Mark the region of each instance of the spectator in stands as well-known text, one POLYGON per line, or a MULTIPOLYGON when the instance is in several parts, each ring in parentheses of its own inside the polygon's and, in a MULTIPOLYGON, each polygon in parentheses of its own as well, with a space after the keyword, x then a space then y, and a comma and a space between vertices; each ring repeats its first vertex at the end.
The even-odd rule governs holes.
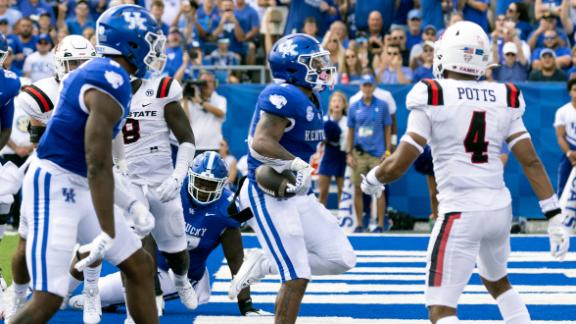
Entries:
POLYGON ((262 5, 266 6, 266 9, 261 19, 260 34, 264 36, 264 44, 265 54, 268 54, 274 42, 284 33, 288 11, 287 6, 278 6, 276 0, 259 0, 259 3, 263 3, 262 5))
POLYGON ((165 6, 164 2, 161 0, 154 0, 151 5, 150 8, 150 12, 155 19, 157 23, 157 24, 161 29, 165 36, 169 33, 169 25, 163 22, 162 18, 164 14, 165 6))
POLYGON ((53 22, 55 22, 54 12, 51 6, 42 0, 18 0, 18 9, 21 13, 23 17, 38 16, 42 13, 45 12, 49 13, 53 22))
POLYGON ((493 34, 492 41, 492 45, 493 59, 500 58, 500 61, 493 61, 499 64, 504 63, 504 55, 502 51, 504 44, 510 42, 514 43, 517 47, 518 52, 517 59, 523 64, 530 64, 531 58, 531 53, 529 45, 524 41, 520 39, 516 25, 513 21, 505 21, 502 25, 499 36, 500 37, 496 38, 496 30, 493 34), (497 53, 493 52, 497 49, 497 53))
POLYGON ((380 57, 379 65, 376 73, 377 79, 380 84, 410 84, 413 78, 412 71, 409 67, 402 66, 402 61, 400 47, 395 44, 388 44, 380 57))
POLYGON ((395 12, 395 1, 387 0, 356 0, 354 11, 355 13, 355 22, 357 30, 370 30, 370 17, 373 13, 375 11, 379 12, 382 25, 379 32, 383 34, 386 34, 390 28, 395 12))
POLYGON ((349 48, 349 44, 348 33, 346 26, 342 21, 336 21, 331 24, 329 31, 332 36, 337 37, 342 45, 345 49, 349 48))
POLYGON ((372 11, 368 18, 368 33, 366 37, 367 39, 368 50, 369 50, 368 54, 369 61, 372 62, 373 58, 380 55, 384 46, 384 36, 382 14, 378 11, 372 11))
POLYGON ((234 13, 244 33, 243 47, 241 55, 245 55, 246 58, 245 63, 249 65, 254 65, 256 58, 256 51, 259 38, 259 32, 260 22, 258 14, 254 8, 247 4, 245 0, 236 0, 236 5, 234 13))
MULTIPOLYGON (((414 45, 419 44, 422 40, 422 34, 421 15, 421 11, 418 9, 412 9, 408 14, 408 20, 407 22, 408 26, 406 36, 406 48, 410 51, 414 45)), ((393 29, 397 29, 397 27, 393 29)))
POLYGON ((11 1, 9 0, 0 0, 0 20, 5 20, 8 26, 8 31, 11 32, 14 25, 22 16, 21 12, 15 9, 11 8, 10 7, 11 1))
POLYGON ((182 37, 181 33, 177 27, 171 27, 167 36, 166 53, 167 56, 166 65, 164 72, 166 74, 173 77, 178 69, 183 63, 183 54, 187 49, 183 46, 182 37))
POLYGON ((544 33, 544 47, 536 49, 533 54, 532 59, 532 69, 539 69, 541 65, 539 58, 542 50, 547 49, 554 51, 556 59, 556 64, 558 68, 563 69, 568 68, 571 64, 570 49, 566 47, 560 46, 560 42, 557 31, 549 30, 544 33))
POLYGON ((95 23, 92 19, 90 15, 89 7, 88 2, 84 0, 81 0, 76 3, 75 12, 75 16, 71 18, 67 19, 66 23, 68 30, 70 34, 78 35, 82 35, 83 30, 86 28, 95 28, 95 23))
POLYGON ((218 152, 222 158, 226 163, 228 167, 228 178, 227 180, 228 184, 232 186, 236 184, 237 180, 237 172, 238 174, 237 165, 237 161, 234 155, 230 154, 230 149, 228 143, 225 139, 222 139, 219 144, 219 148, 218 152))
POLYGON ((201 39, 199 30, 202 30, 204 34, 204 40, 208 41, 207 39, 206 32, 201 26, 197 18, 197 12, 199 7, 195 0, 191 0, 187 1, 182 1, 179 11, 177 12, 171 25, 171 27, 175 27, 182 31, 183 28, 183 37, 182 42, 190 44, 188 43, 197 42, 199 45, 203 40, 201 39))
POLYGON ((528 77, 529 64, 524 56, 517 43, 508 42, 504 44, 503 49, 504 60, 501 60, 497 51, 492 51, 495 55, 493 59, 497 62, 504 62, 492 71, 492 79, 501 82, 519 82, 526 81, 528 77))
POLYGON ((423 53, 421 54, 422 62, 414 71, 413 76, 413 82, 415 83, 423 79, 430 78, 430 79, 434 78, 432 66, 433 65, 434 51, 434 43, 431 41, 426 41, 423 46, 423 53))
POLYGON ((520 2, 511 2, 508 6, 506 13, 506 18, 515 23, 517 28, 521 31, 519 37, 523 40, 527 40, 529 36, 533 29, 533 27, 530 23, 530 19, 528 11, 528 7, 526 3, 520 2))
POLYGON ((438 30, 442 30, 444 27, 444 18, 443 13, 442 2, 437 0, 420 0, 421 9, 422 15, 422 24, 426 26, 427 25, 434 25, 438 30))
POLYGON ((571 51, 571 53, 572 67, 567 71, 568 79, 571 79, 576 78, 576 46, 574 46, 571 51))
MULTIPOLYGON (((560 46, 567 46, 570 44, 568 38, 564 32, 559 30, 557 26, 557 20, 556 15, 548 11, 543 13, 542 17, 539 21, 539 25, 537 29, 532 32, 528 39, 528 43, 531 49, 533 49, 541 47, 545 47, 544 40, 544 33, 547 31, 556 31, 560 38, 560 46)), ((572 27, 569 28, 572 30, 572 27)), ((566 26, 564 29, 566 30, 566 26)))
POLYGON ((319 201, 327 207, 329 190, 331 180, 334 176, 337 187, 337 203, 341 198, 346 166, 346 150, 347 114, 347 99, 344 93, 336 91, 330 96, 329 105, 329 112, 324 121, 324 130, 326 138, 324 142, 324 153, 320 162, 318 173, 319 195, 319 201))
POLYGON ((344 52, 345 52, 344 48, 337 37, 332 35, 330 31, 328 31, 325 36, 321 44, 322 47, 330 52, 330 59, 332 64, 338 68, 340 64, 344 62, 345 56, 344 52))
POLYGON ((24 76, 30 78, 32 82, 38 81, 38 80, 53 76, 55 74, 54 55, 51 50, 53 45, 53 43, 49 35, 43 34, 38 36, 38 40, 36 43, 36 49, 37 51, 26 57, 23 70, 24 76))
POLYGON ((360 82, 362 71, 362 65, 361 61, 359 57, 358 50, 354 48, 348 48, 345 52, 345 57, 343 62, 339 66, 339 84, 356 84, 360 82))
POLYGON ((560 16, 562 0, 535 0, 534 3, 534 15, 536 20, 540 19, 546 12, 551 12, 556 15, 560 16))
POLYGON ((529 77, 529 81, 563 82, 567 80, 565 72, 558 68, 555 61, 556 57, 555 53, 552 49, 546 48, 540 51, 540 70, 534 70, 530 73, 529 77))
POLYGON ((307 17, 314 17, 317 22, 319 30, 319 35, 324 35, 328 29, 332 20, 330 16, 336 16, 338 13, 334 0, 303 1, 302 1, 292 0, 289 5, 288 14, 286 25, 284 32, 285 35, 302 29, 304 21, 307 17))
POLYGON ((385 45, 388 44, 397 45, 400 49, 400 54, 402 61, 402 66, 409 67, 410 51, 407 47, 407 42, 406 33, 403 28, 393 28, 390 34, 389 41, 385 41, 385 45))
POLYGON ((487 34, 490 30, 488 18, 488 11, 490 4, 490 0, 465 0, 464 5, 462 9, 464 20, 470 21, 475 23, 481 26, 487 34))
POLYGON ((197 68, 203 65, 204 58, 204 54, 198 42, 192 42, 192 47, 187 51, 183 52, 182 60, 182 64, 176 72, 174 78, 180 82, 185 81, 191 80, 195 80, 199 79, 200 75, 200 70, 197 68))
POLYGON ((422 57, 424 44, 429 41, 433 43, 436 41, 436 29, 433 25, 429 25, 424 28, 422 35, 421 43, 414 45, 410 51, 410 68, 415 69, 424 62, 422 57))
MULTIPOLYGON (((229 38, 220 38, 217 42, 217 49, 205 57, 204 62, 205 64, 210 65, 226 67, 227 66, 235 66, 240 64, 240 56, 236 53, 229 51, 229 38)), ((221 83, 239 83, 239 79, 235 75, 231 73, 227 70, 217 70, 214 74, 217 80, 221 83)))
POLYGON ((56 39, 57 35, 57 31, 56 27, 52 24, 50 15, 47 13, 43 13, 39 16, 38 20, 38 24, 37 31, 35 34, 49 34, 52 39, 56 39))
MULTIPOLYGON (((196 0, 188 1, 180 0, 182 1, 174 0, 168 0, 164 1, 163 0, 164 6, 162 18, 162 23, 163 23, 171 27, 176 19, 182 8, 182 5, 187 1, 189 6, 193 2, 197 9, 199 4, 196 0)), ((109 0, 98 0, 105 3, 109 0)))
POLYGON ((562 156, 558 167, 557 190, 558 195, 562 194, 567 180, 571 171, 576 163, 576 142, 574 125, 576 124, 576 115, 574 112, 576 108, 576 79, 572 79, 567 82, 567 88, 571 101, 567 103, 563 106, 557 109, 555 115, 554 126, 558 143, 562 152, 562 156))
MULTIPOLYGON (((363 210, 363 195, 360 187, 361 175, 365 175, 371 168, 390 155, 391 143, 391 119, 387 103, 373 96, 376 83, 372 75, 363 75, 361 89, 363 95, 362 99, 350 105, 347 123, 348 128, 347 137, 347 163, 352 169, 351 181, 354 186, 354 207, 356 214, 358 227, 353 232, 363 232, 362 222, 363 210)), ((377 207, 378 225, 373 232, 380 232, 384 231, 385 195, 381 195, 377 200, 377 207)))
POLYGON ((183 99, 183 109, 188 112, 189 119, 196 138, 196 153, 200 154, 206 151, 213 151, 218 152, 220 143, 223 138, 222 133, 222 125, 225 121, 227 106, 227 102, 226 98, 220 95, 215 91, 216 85, 216 80, 214 75, 209 72, 205 71, 200 74, 200 80, 205 82, 199 88, 199 90, 194 97, 187 97, 183 99))
POLYGON ((220 17, 216 28, 212 33, 212 38, 219 41, 223 38, 227 38, 229 42, 229 50, 239 55, 243 55, 244 48, 242 43, 245 38, 245 34, 234 12, 234 4, 232 0, 222 0, 220 7, 220 17))
POLYGON ((194 26, 198 33, 201 47, 204 53, 210 52, 217 47, 214 42, 218 35, 214 35, 215 30, 219 25, 220 20, 221 22, 219 11, 215 4, 215 0, 204 0, 196 12, 196 11, 192 5, 191 8, 192 14, 195 13, 194 26))
POLYGON ((33 33, 33 23, 31 19, 27 17, 23 17, 17 22, 16 27, 17 36, 12 37, 15 46, 11 45, 15 51, 16 57, 14 63, 19 69, 23 69, 24 61, 25 57, 31 55, 36 49, 36 45, 37 37, 33 33))
MULTIPOLYGON (((448 23, 446 27, 448 27, 460 21, 464 20, 463 15, 461 12, 457 11, 452 11, 448 16, 448 23)), ((440 39, 445 29, 439 29, 437 33, 437 39, 440 39)))
POLYGON ((318 26, 315 18, 313 17, 307 17, 304 22, 303 29, 302 27, 302 32, 320 41, 320 38, 318 34, 318 26))

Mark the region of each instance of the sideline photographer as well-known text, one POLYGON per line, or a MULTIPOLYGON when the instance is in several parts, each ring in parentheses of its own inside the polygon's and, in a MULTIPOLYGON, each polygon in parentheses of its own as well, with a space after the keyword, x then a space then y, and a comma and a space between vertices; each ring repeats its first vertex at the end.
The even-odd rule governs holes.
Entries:
POLYGON ((215 91, 216 83, 214 75, 206 70, 200 73, 199 81, 185 81, 183 84, 183 93, 182 106, 187 114, 196 138, 196 155, 200 154, 206 151, 218 151, 220 142, 222 139, 222 124, 224 123, 227 109, 227 102, 226 98, 220 95, 215 91))

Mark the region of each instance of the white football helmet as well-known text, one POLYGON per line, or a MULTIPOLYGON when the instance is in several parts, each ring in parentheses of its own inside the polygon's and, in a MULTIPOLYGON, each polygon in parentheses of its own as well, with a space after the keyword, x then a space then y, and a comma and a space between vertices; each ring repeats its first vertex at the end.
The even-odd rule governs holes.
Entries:
POLYGON ((487 35, 479 25, 469 21, 460 21, 449 27, 445 31, 440 40, 436 42, 434 55, 433 72, 436 78, 442 78, 443 72, 447 70, 464 74, 476 76, 478 78, 483 77, 490 63, 490 43, 487 35))
POLYGON ((96 52, 94 47, 88 40, 81 36, 77 35, 70 35, 63 38, 59 43, 55 51, 56 70, 60 81, 68 73, 73 70, 86 61, 95 57, 96 57, 96 52), (72 67, 70 63, 74 63, 72 67))

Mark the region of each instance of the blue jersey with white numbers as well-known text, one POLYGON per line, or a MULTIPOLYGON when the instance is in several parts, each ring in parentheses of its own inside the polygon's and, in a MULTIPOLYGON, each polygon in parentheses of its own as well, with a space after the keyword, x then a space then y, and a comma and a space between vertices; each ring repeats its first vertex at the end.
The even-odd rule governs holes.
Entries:
MULTIPOLYGON (((217 248, 220 243, 220 238, 226 229, 231 228, 238 228, 241 224, 230 217, 227 209, 233 197, 233 193, 225 188, 219 200, 207 205, 196 204, 190 196, 188 192, 188 178, 186 178, 181 189, 181 200, 184 213, 189 256, 190 262, 188 272, 188 278, 193 281, 197 281, 201 279, 204 273, 206 266, 206 261, 213 250, 217 248)), ((169 267, 164 257, 160 255, 157 258, 157 266, 161 269, 167 271, 169 267)))
POLYGON ((2 86, 0 90, 0 130, 5 129, 12 128, 12 123, 14 112, 14 97, 18 95, 20 87, 20 82, 16 74, 11 71, 7 70, 0 69, 0 83, 2 86))
POLYGON ((71 73, 63 80, 59 100, 53 116, 48 124, 47 128, 38 145, 37 153, 39 158, 49 160, 67 170, 84 177, 87 177, 87 167, 85 157, 84 134, 89 112, 84 102, 84 93, 89 89, 94 88, 106 93, 116 100, 123 110, 123 115, 113 128, 113 137, 121 130, 124 120, 129 113, 129 104, 131 97, 131 88, 128 74, 118 63, 107 58, 94 58, 71 73))
MULTIPOLYGON (((325 139, 323 123, 323 113, 317 99, 316 103, 297 87, 290 84, 284 83, 270 85, 265 88, 259 96, 257 104, 252 120, 249 136, 252 139, 262 111, 279 116, 283 117, 289 120, 289 124, 280 140, 280 144, 288 151, 295 156, 309 163, 311 155, 316 152, 316 148, 319 143, 325 139)), ((249 152, 248 159, 249 172, 248 176, 250 180, 255 181, 254 174, 255 169, 263 163, 255 159, 249 152)))

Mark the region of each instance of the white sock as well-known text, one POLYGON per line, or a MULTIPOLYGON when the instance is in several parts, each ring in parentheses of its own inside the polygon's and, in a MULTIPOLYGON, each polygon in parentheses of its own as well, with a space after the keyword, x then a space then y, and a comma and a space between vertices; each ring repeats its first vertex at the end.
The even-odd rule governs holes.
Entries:
POLYGON ((14 282, 13 284, 15 297, 20 298, 25 298, 27 294, 29 286, 29 283, 22 284, 18 284, 14 282))
POLYGON ((98 289, 98 282, 100 275, 102 266, 101 264, 95 267, 88 267, 83 271, 84 277, 84 288, 87 289, 98 289))
POLYGON ((531 323, 529 312, 520 295, 515 289, 511 288, 496 298, 500 312, 506 324, 526 324, 531 323))
POLYGON ((71 276, 70 277, 69 281, 68 294, 70 294, 83 282, 75 278, 71 276))
POLYGON ((270 260, 270 259, 266 257, 261 261, 260 266, 260 270, 263 275, 274 275, 279 273, 275 263, 270 260))
POLYGON ((176 287, 183 287, 186 283, 188 280, 187 274, 181 275, 175 274, 174 272, 174 283, 176 287))
POLYGON ((458 318, 455 316, 449 316, 440 319, 435 323, 438 324, 458 324, 459 322, 458 318))
POLYGON ((0 224, 0 239, 1 241, 4 235, 5 231, 7 225, 6 224, 2 224, 1 226, 0 224))

